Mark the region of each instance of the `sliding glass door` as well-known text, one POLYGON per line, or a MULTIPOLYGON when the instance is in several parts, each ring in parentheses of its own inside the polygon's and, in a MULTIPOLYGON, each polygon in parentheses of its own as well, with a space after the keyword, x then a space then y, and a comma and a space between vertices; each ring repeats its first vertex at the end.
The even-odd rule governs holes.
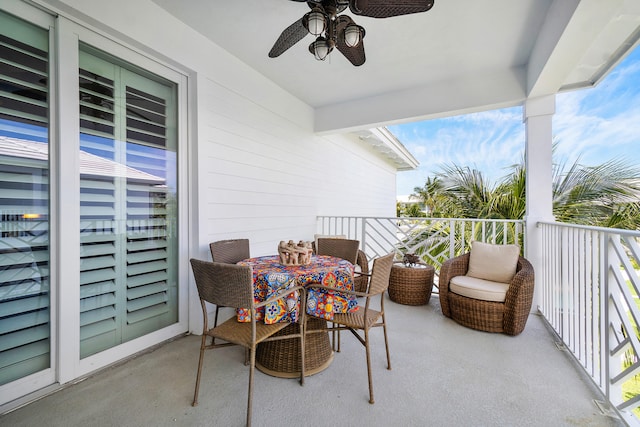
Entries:
POLYGON ((179 269, 179 226, 178 152, 187 152, 178 143, 179 99, 185 100, 186 76, 68 19, 16 1, 15 7, 0 6, 0 406, 10 407, 29 394, 79 378, 186 331, 186 295, 186 269, 179 269), (185 286, 179 289, 179 274, 185 286))

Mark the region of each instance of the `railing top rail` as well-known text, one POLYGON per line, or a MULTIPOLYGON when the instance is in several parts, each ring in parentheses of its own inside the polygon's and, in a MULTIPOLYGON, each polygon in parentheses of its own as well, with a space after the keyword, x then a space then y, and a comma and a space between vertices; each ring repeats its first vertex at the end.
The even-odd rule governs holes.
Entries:
POLYGON ((438 217, 386 217, 374 216, 376 217, 368 216, 348 216, 326 215, 318 215, 317 218, 334 218, 357 219, 365 219, 388 220, 439 220, 453 221, 476 222, 524 222, 524 219, 491 219, 469 218, 460 218, 438 217))
POLYGON ((582 229, 592 231, 596 231, 609 234, 615 234, 636 237, 640 237, 640 231, 622 229, 603 227, 589 226, 576 224, 566 223, 554 221, 538 221, 536 226, 546 225, 562 227, 578 229, 582 229))

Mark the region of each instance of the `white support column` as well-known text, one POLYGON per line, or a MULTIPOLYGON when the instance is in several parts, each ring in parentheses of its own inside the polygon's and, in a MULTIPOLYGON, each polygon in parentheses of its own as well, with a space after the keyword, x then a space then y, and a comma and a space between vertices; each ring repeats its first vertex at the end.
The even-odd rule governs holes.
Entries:
POLYGON ((523 112, 523 120, 525 124, 526 200, 526 212, 525 216, 526 228, 525 255, 531 262, 536 273, 536 289, 532 306, 532 310, 536 311, 541 298, 539 282, 539 276, 542 272, 543 251, 541 233, 537 226, 538 221, 553 221, 552 198, 552 118, 555 111, 555 94, 529 99, 525 101, 523 112))

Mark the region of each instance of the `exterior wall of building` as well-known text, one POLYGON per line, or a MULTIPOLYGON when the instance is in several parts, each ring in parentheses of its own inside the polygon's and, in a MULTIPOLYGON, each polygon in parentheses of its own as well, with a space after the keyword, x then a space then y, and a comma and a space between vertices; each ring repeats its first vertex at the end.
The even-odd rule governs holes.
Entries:
POLYGON ((200 247, 207 251, 208 242, 225 238, 250 237, 252 254, 259 255, 274 253, 276 243, 282 240, 310 240, 316 231, 316 215, 333 215, 341 211, 346 215, 366 215, 371 211, 381 216, 395 214, 395 169, 366 147, 365 143, 352 135, 315 136, 312 132, 271 111, 269 106, 256 104, 253 100, 239 96, 227 87, 223 88, 206 79, 199 87, 198 165, 199 205, 201 216, 199 237, 200 247))
MULTIPOLYGON (((316 215, 394 216, 395 212, 395 167, 354 134, 316 136, 313 132, 313 110, 169 15, 151 1, 111 0, 34 0, 37 4, 57 15, 50 40, 63 41, 64 49, 54 50, 54 55, 67 55, 77 41, 103 39, 182 75, 181 119, 179 161, 180 275, 180 320, 178 324, 83 360, 77 358, 77 332, 55 334, 51 349, 55 355, 52 361, 54 382, 67 383, 180 333, 201 331, 201 316, 198 298, 188 264, 189 257, 209 259, 208 243, 215 240, 242 237, 250 238, 252 255, 273 254, 280 239, 310 240, 316 231, 316 215), (84 39, 73 34, 79 28, 94 35, 84 39)), ((68 265, 53 265, 57 275, 52 281, 52 293, 57 297, 51 319, 52 329, 62 331, 78 331, 78 304, 77 261, 68 265)), ((55 72, 64 82, 59 91, 73 94, 72 80, 77 74, 77 63, 61 61, 66 64, 55 72)), ((75 218, 67 225, 65 215, 59 215, 59 233, 76 231, 78 207, 66 207, 67 216, 75 218)), ((77 138, 77 121, 60 120, 59 139, 77 138)), ((47 379, 39 382, 25 382, 18 389, 11 383, 7 389, 20 390, 17 401, 24 402, 36 383, 46 385, 47 379)), ((54 182, 75 182, 65 177, 76 170, 60 166, 54 182)), ((5 10, 12 13, 31 6, 16 0, 5 10)), ((59 108, 75 107, 76 95, 58 103, 59 108)), ((73 238, 66 243, 76 251, 73 238)), ((54 253, 52 260, 64 259, 54 253)), ((16 399, 13 391, 8 400, 16 399)))

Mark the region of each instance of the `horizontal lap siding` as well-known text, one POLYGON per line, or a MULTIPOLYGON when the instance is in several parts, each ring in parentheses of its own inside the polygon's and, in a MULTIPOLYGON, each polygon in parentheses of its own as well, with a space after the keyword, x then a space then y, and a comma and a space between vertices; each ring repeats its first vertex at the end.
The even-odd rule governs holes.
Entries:
POLYGON ((310 240, 316 231, 316 215, 395 215, 395 168, 379 156, 364 142, 352 135, 337 135, 319 136, 283 117, 207 79, 199 83, 199 136, 198 149, 201 246, 205 247, 209 242, 226 238, 247 237, 251 239, 252 255, 275 253, 275 243, 283 239, 310 240))

